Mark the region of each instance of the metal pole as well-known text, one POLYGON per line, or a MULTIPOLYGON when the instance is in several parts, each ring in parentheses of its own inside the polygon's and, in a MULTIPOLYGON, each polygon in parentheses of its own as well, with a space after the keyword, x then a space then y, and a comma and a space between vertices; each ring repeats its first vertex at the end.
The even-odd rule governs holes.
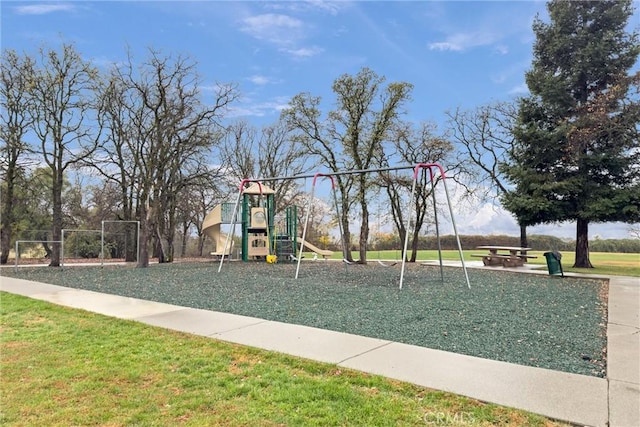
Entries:
POLYGON ((458 246, 460 257, 465 275, 467 285, 470 290, 470 283, 466 267, 457 229, 447 186, 446 185, 446 178, 445 173, 443 169, 438 163, 432 163, 428 164, 424 163, 422 164, 418 164, 414 172, 414 180, 417 175, 417 171, 421 168, 429 168, 430 170, 434 167, 438 168, 444 187, 450 214, 452 223, 458 246))
POLYGON ((103 267, 104 263, 104 225, 105 221, 103 220, 101 223, 101 268, 103 267))
POLYGON ((448 204, 452 223, 457 242, 460 257, 465 276, 467 285, 470 290, 470 283, 468 273, 466 267, 459 237, 454 217, 451 203, 448 190, 446 185, 446 181, 443 175, 443 183, 448 204))
POLYGON ((19 241, 17 240, 16 239, 15 246, 15 261, 14 272, 17 273, 18 261, 19 254, 18 253, 18 246, 19 241))
MULTIPOLYGON (((322 173, 316 173, 313 178, 312 185, 307 211, 305 215, 305 220, 303 228, 302 240, 300 243, 300 250, 298 256, 296 272, 295 278, 297 279, 299 274, 299 270, 301 262, 304 246, 306 242, 306 232, 310 215, 314 194, 316 182, 318 177, 326 176, 331 180, 332 190, 335 190, 335 184, 333 179, 330 175, 322 173)), ((342 231, 340 231, 341 235, 341 242, 342 240, 342 231)), ((335 197, 335 191, 334 194, 335 197)))
POLYGON ((442 252, 440 236, 439 229, 438 217, 437 212, 437 204, 435 194, 435 189, 434 176, 431 168, 429 168, 430 177, 431 183, 433 204, 435 225, 436 229, 437 244, 438 250, 439 262, 441 278, 442 282, 444 282, 443 265, 442 252))
POLYGON ((295 278, 298 279, 300 266, 303 253, 304 247, 306 240, 306 232, 310 215, 311 208, 313 200, 316 181, 318 175, 317 173, 312 182, 312 186, 307 207, 307 210, 305 214, 305 219, 303 227, 303 231, 301 240, 300 245, 300 249, 298 254, 295 278))
POLYGON ((65 229, 62 229, 61 232, 61 263, 60 265, 62 269, 64 266, 64 241, 65 229))
MULTIPOLYGON (((413 169, 415 165, 403 165, 399 166, 394 166, 390 167, 366 169, 343 171, 330 172, 326 172, 320 173, 321 176, 332 177, 332 176, 357 174, 373 172, 379 172, 400 170, 407 169, 413 169)), ((300 174, 302 175, 287 176, 264 178, 258 178, 249 180, 247 181, 256 182, 260 181, 262 182, 266 182, 282 180, 291 180, 308 178, 312 178, 319 174, 300 174)))
POLYGON ((229 244, 229 239, 235 237, 235 229, 238 210, 239 205, 243 192, 245 183, 251 181, 247 180, 242 180, 240 186, 236 202, 234 207, 232 221, 232 226, 231 235, 227 234, 227 238, 225 240, 225 244, 222 251, 222 254, 218 270, 218 273, 220 273, 223 265, 226 249, 229 244))
POLYGON ((137 244, 136 259, 136 263, 139 263, 140 253, 140 220, 136 221, 137 225, 137 244))
POLYGON ((338 216, 338 223, 341 243, 342 249, 343 260, 346 260, 347 256, 347 242, 345 242, 344 237, 342 222, 341 212, 339 208, 337 196, 333 182, 332 178, 332 189, 336 213, 338 216))
POLYGON ((405 238, 402 257, 401 272, 399 284, 399 289, 402 289, 403 282, 407 255, 408 243, 409 236, 411 225, 411 214, 413 210, 413 204, 414 196, 416 185, 417 180, 416 179, 418 170, 419 170, 417 165, 414 171, 414 175, 410 197, 410 201, 407 220, 407 225, 405 234, 405 238))

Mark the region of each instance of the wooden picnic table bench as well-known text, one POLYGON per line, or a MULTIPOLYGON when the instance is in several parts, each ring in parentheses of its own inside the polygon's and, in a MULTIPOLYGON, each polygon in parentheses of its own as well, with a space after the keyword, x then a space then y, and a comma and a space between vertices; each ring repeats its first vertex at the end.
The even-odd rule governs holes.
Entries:
POLYGON ((496 266, 501 265, 504 267, 516 267, 523 266, 525 260, 529 258, 537 258, 537 256, 531 255, 527 255, 526 252, 532 250, 531 248, 504 246, 497 246, 489 245, 487 246, 477 246, 476 249, 484 249, 489 251, 489 253, 481 254, 472 254, 473 257, 481 257, 485 266, 496 266))

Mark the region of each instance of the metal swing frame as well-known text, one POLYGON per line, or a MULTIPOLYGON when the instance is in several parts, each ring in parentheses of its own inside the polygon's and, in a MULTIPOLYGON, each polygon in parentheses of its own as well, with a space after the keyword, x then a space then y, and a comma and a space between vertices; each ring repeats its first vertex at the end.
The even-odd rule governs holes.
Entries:
MULTIPOLYGON (((470 283, 468 274, 454 217, 453 210, 448 189, 446 185, 446 178, 444 170, 438 163, 419 163, 414 168, 413 181, 410 199, 409 212, 413 211, 413 204, 416 185, 419 174, 422 169, 428 168, 430 175, 430 181, 432 185, 432 189, 435 189, 434 175, 433 170, 434 168, 438 169, 444 187, 452 224, 456 238, 459 253, 466 280, 467 287, 470 289, 470 283)), ((411 228, 411 220, 409 219, 403 250, 402 265, 399 285, 399 289, 402 289, 408 248, 409 232, 411 228)), ((443 277, 443 264, 440 243, 435 194, 435 191, 432 191, 434 203, 434 216, 436 224, 436 231, 438 243, 439 262, 442 279, 443 277)))
MULTIPOLYGON (((440 179, 444 187, 451 220, 466 281, 467 286, 470 290, 470 282, 464 258, 448 189, 446 185, 446 178, 444 170, 438 163, 420 163, 416 165, 410 165, 369 169, 309 174, 290 176, 253 179, 243 179, 240 184, 238 196, 234 207, 231 233, 227 235, 226 247, 234 235, 239 204, 246 184, 252 182, 258 184, 262 196, 262 182, 285 180, 291 180, 307 178, 313 178, 307 210, 305 217, 302 239, 298 256, 295 278, 298 279, 305 237, 316 185, 318 178, 325 177, 331 179, 334 202, 337 214, 340 214, 333 176, 413 169, 413 180, 410 197, 409 212, 413 212, 413 202, 418 178, 422 169, 428 169, 431 184, 433 189, 432 193, 434 204, 434 215, 438 244, 439 262, 441 275, 443 279, 443 262, 442 258, 435 195, 435 181, 434 168, 439 171, 440 179)), ((412 230, 410 217, 403 248, 401 271, 399 282, 399 289, 402 289, 407 258, 409 234, 412 230)), ((339 220, 339 224, 343 255, 343 262, 349 263, 346 259, 346 247, 342 237, 343 233, 342 224, 339 220)), ((221 271, 225 256, 223 255, 217 272, 221 271)), ((412 225, 415 229, 415 220, 412 225)))

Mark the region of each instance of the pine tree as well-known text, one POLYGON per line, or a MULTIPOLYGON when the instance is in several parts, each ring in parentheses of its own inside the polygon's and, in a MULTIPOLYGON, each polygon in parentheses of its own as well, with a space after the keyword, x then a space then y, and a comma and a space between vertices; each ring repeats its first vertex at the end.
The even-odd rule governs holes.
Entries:
POLYGON ((591 268, 588 245, 588 225, 593 222, 621 221, 631 223, 640 221, 640 72, 631 73, 640 53, 637 31, 627 32, 625 28, 633 12, 632 0, 612 1, 578 1, 552 0, 547 5, 550 19, 547 23, 537 17, 533 25, 536 38, 532 68, 525 74, 530 96, 520 100, 518 123, 514 132, 516 140, 513 152, 504 171, 517 190, 505 195, 503 204, 525 225, 576 220, 576 259, 574 267, 591 268))

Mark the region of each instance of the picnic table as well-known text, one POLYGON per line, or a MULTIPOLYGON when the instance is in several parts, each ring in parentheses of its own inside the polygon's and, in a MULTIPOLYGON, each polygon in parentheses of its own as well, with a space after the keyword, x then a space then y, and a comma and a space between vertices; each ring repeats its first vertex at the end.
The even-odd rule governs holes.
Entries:
POLYGON ((531 248, 506 246, 494 246, 491 245, 487 246, 477 246, 476 249, 482 249, 490 251, 484 254, 472 254, 473 257, 481 257, 485 266, 519 267, 524 265, 525 260, 528 258, 538 258, 535 256, 526 254, 526 252, 532 250, 531 248))

